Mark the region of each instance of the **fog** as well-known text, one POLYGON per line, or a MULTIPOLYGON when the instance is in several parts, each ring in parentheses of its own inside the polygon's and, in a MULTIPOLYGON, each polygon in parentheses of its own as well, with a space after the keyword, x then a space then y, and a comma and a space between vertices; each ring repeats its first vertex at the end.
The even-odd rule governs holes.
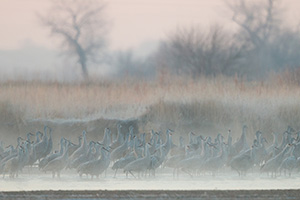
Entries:
MULTIPOLYGON (((100 57, 100 62, 88 63, 92 75, 100 77, 113 77, 124 74, 124 68, 131 76, 140 77, 141 73, 132 72, 137 71, 134 66, 139 66, 139 70, 143 70, 142 77, 148 76, 149 72, 155 75, 159 70, 161 63, 155 63, 157 59, 157 54, 164 54, 159 46, 167 44, 178 29, 189 29, 196 26, 200 35, 211 34, 208 30, 213 26, 222 24, 221 29, 221 34, 232 35, 240 28, 232 19, 232 13, 228 7, 228 3, 218 0, 208 2, 190 1, 182 3, 181 1, 166 1, 162 3, 155 1, 146 1, 140 2, 132 0, 125 2, 116 0, 107 2, 103 16, 107 23, 107 44, 104 57, 100 57), (129 61, 130 65, 126 67, 126 63, 118 63, 118 55, 130 52, 135 59, 129 61)), ((80 67, 77 62, 77 58, 70 56, 60 44, 59 38, 51 37, 49 32, 39 21, 38 14, 47 12, 52 2, 40 2, 32 0, 26 2, 12 1, 1 1, 2 24, 0 53, 0 68, 3 80, 20 78, 28 80, 35 79, 64 81, 77 80, 80 76, 80 67), (70 71, 76 72, 70 75, 70 71)), ((282 34, 278 35, 276 44, 272 42, 258 55, 254 55, 249 51, 240 53, 246 58, 238 58, 244 60, 237 63, 223 60, 222 62, 230 62, 234 72, 223 71, 227 76, 237 73, 243 76, 258 77, 247 70, 236 70, 243 66, 257 66, 250 71, 261 71, 260 66, 268 66, 268 71, 276 71, 288 66, 292 68, 297 61, 298 55, 288 55, 284 49, 289 48, 294 52, 298 51, 298 46, 297 28, 299 24, 297 8, 300 4, 295 0, 282 1, 275 2, 276 12, 280 20, 275 22, 281 29, 282 34), (264 59, 264 61, 250 62, 254 56, 259 60, 264 59), (285 40, 292 37, 293 47, 285 40), (264 58, 270 54, 271 58, 264 58)), ((231 51, 233 47, 225 47, 224 51, 231 51)), ((171 61, 162 65, 173 65, 171 61)), ((259 2, 260 6, 264 6, 264 2, 259 2)), ((230 40, 232 36, 228 36, 225 40, 230 40)), ((215 65, 221 60, 214 60, 215 65)), ((241 45, 241 41, 233 39, 237 42, 241 45)), ((259 49, 251 49, 259 53, 259 49)), ((186 63, 176 62, 184 66, 186 63)), ((273 33, 269 35, 274 38, 273 33)), ((249 1, 249 5, 254 4, 249 1)))
POLYGON ((189 1, 175 0, 42 0, 1 0, 0 5, 0 197, 2 191, 63 190, 265 190, 300 190, 300 110, 300 16, 299 12, 300 4, 299 0, 233 0, 189 1))
POLYGON ((113 174, 108 174, 107 177, 102 177, 92 180, 84 178, 79 178, 78 175, 68 172, 59 179, 52 179, 50 174, 40 174, 24 175, 16 180, 6 180, 0 179, 1 191, 15 191, 60 190, 162 190, 233 190, 272 190, 295 189, 299 189, 299 177, 291 178, 282 178, 272 179, 256 174, 241 178, 234 174, 221 174, 216 177, 212 177, 209 175, 191 178, 183 174, 178 178, 174 179, 170 173, 158 173, 156 177, 148 177, 139 179, 129 178, 125 178, 123 173, 116 178, 112 178, 113 174))

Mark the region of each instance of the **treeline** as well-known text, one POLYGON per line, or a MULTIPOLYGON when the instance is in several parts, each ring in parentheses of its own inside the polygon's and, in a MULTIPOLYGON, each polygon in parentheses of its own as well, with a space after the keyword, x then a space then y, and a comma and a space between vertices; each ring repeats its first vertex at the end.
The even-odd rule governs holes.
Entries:
POLYGON ((140 59, 134 57, 131 52, 120 52, 112 57, 111 64, 118 68, 120 75, 143 77, 154 77, 160 73, 167 72, 176 75, 184 75, 196 78, 203 76, 216 76, 220 75, 245 77, 252 80, 255 79, 261 80, 267 78, 271 71, 276 73, 288 70, 290 72, 297 71, 300 66, 300 30, 286 25, 281 9, 282 7, 279 0, 267 0, 254 2, 239 0, 227 5, 232 14, 231 19, 237 26, 236 31, 226 31, 225 28, 219 25, 213 25, 207 30, 197 26, 178 28, 169 34, 167 38, 161 41, 157 50, 146 58, 140 59))

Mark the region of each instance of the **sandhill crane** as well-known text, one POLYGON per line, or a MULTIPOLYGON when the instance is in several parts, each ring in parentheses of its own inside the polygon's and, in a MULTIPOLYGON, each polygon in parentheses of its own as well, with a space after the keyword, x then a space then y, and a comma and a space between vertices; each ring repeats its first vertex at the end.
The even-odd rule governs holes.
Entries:
MULTIPOLYGON (((203 146, 203 150, 201 150, 201 154, 197 153, 193 154, 190 154, 190 156, 187 156, 179 162, 178 162, 176 166, 177 172, 177 177, 180 169, 184 172, 188 174, 192 177, 192 172, 196 170, 199 170, 207 159, 211 157, 211 154, 209 148, 210 141, 210 137, 209 137, 203 146)), ((173 177, 174 175, 174 174, 176 170, 173 171, 173 177)), ((189 148, 189 146, 186 147, 189 148)), ((200 150, 195 150, 198 151, 200 150)))
POLYGON ((279 133, 275 132, 272 132, 273 138, 273 142, 266 150, 269 158, 271 158, 276 155, 275 152, 276 148, 278 148, 278 137, 279 133))
POLYGON ((100 142, 103 146, 107 148, 108 147, 110 146, 111 142, 111 132, 109 128, 105 128, 103 140, 100 142))
POLYGON ((297 158, 293 155, 290 156, 284 159, 282 163, 279 168, 280 172, 280 174, 283 169, 286 176, 286 171, 288 171, 290 178, 291 176, 291 174, 294 168, 296 168, 297 164, 297 158))
MULTIPOLYGON (((165 152, 165 153, 167 156, 171 148, 172 140, 172 134, 174 131, 170 129, 169 128, 166 132, 166 141, 161 147, 165 152)), ((158 150, 160 150, 159 148, 158 150)))
POLYGON ((32 167, 32 166, 36 161, 37 160, 36 157, 36 152, 33 144, 34 142, 29 139, 31 138, 29 137, 34 136, 30 131, 28 134, 27 132, 27 148, 29 155, 29 157, 27 165, 32 167))
POLYGON ((49 127, 48 126, 49 132, 49 138, 47 144, 47 148, 43 156, 44 157, 45 157, 51 153, 53 147, 52 134, 52 129, 49 127))
POLYGON ((7 148, 9 149, 5 151, 2 155, 3 156, 1 160, 0 159, 0 164, 5 162, 10 159, 17 156, 17 153, 14 152, 17 150, 15 150, 13 145, 10 145, 5 148, 7 148))
POLYGON ((86 154, 86 153, 88 149, 88 147, 86 137, 86 131, 83 131, 82 136, 83 139, 82 140, 81 146, 77 149, 74 152, 70 157, 70 159, 69 157, 70 161, 72 161, 79 157, 80 155, 85 154, 86 154))
POLYGON ((126 138, 122 145, 118 147, 111 152, 111 159, 113 162, 123 157, 126 153, 128 149, 128 145, 129 137, 130 134, 131 133, 133 132, 133 128, 134 127, 130 126, 130 131, 131 132, 129 133, 127 133, 126 138))
POLYGON ((175 148, 171 149, 170 155, 172 156, 177 155, 185 155, 185 150, 184 139, 181 135, 179 138, 179 146, 178 146, 175 148))
POLYGON ((274 153, 273 157, 280 153, 285 148, 287 144, 291 144, 291 142, 289 142, 291 139, 291 133, 293 130, 289 125, 287 129, 282 135, 283 135, 282 137, 282 141, 280 145, 276 148, 274 149, 274 153))
MULTIPOLYGON (((157 146, 158 138, 158 133, 153 130, 152 129, 151 134, 150 142, 148 142, 152 145, 149 147, 149 151, 151 155, 154 154, 154 153, 159 146, 157 146)), ((137 143, 136 146, 138 145, 137 143)))
POLYGON ((185 155, 181 154, 177 155, 175 155, 171 157, 167 160, 166 161, 164 164, 164 167, 168 167, 173 169, 173 177, 175 177, 176 169, 178 172, 177 167, 178 169, 178 163, 179 163, 183 160, 185 159, 185 155))
POLYGON ((19 163, 16 175, 17 178, 18 176, 18 172, 22 170, 28 163, 29 162, 30 154, 28 150, 29 145, 30 141, 25 141, 22 146, 23 146, 23 152, 20 160, 19 163))
POLYGON ((31 144, 31 136, 34 136, 34 134, 33 134, 30 132, 26 134, 27 142, 28 140, 31 144))
POLYGON ((236 150, 234 149, 232 145, 232 140, 231 131, 229 128, 228 133, 227 139, 228 151, 228 158, 227 165, 229 166, 231 161, 237 154, 236 150))
POLYGON ((295 144, 294 143, 294 148, 292 152, 292 155, 296 157, 296 159, 300 157, 300 142, 299 142, 295 144))
POLYGON ((126 173, 126 177, 128 177, 128 172, 134 176, 135 177, 133 173, 131 172, 138 172, 138 177, 140 177, 140 173, 146 171, 150 165, 151 159, 149 151, 149 144, 146 144, 145 157, 137 159, 134 161, 128 164, 124 167, 124 172, 126 173))
POLYGON ((1 143, 2 148, 1 146, 2 150, 0 151, 2 151, 0 155, 0 163, 2 159, 11 154, 11 149, 15 148, 11 145, 6 146, 8 147, 4 147, 3 143, 1 140, 2 145, 1 143))
POLYGON ((45 167, 49 162, 55 159, 63 154, 64 147, 65 143, 65 139, 62 137, 60 141, 60 151, 57 152, 49 155, 41 160, 39 163, 39 169, 41 169, 45 167))
POLYGON ((262 166, 260 170, 262 172, 271 172, 271 176, 274 177, 272 176, 276 177, 276 173, 282 162, 284 158, 284 155, 287 153, 291 146, 290 144, 287 144, 285 148, 277 155, 271 159, 269 160, 263 165, 262 166))
MULTIPOLYGON (((145 149, 145 145, 144 147, 143 144, 139 144, 138 139, 135 135, 134 139, 133 150, 133 152, 137 158, 138 158, 142 157, 145 149)), ((150 153, 150 150, 149 151, 150 153)))
POLYGON ((117 172, 119 169, 123 169, 126 165, 132 162, 137 159, 136 154, 133 152, 130 153, 126 156, 118 160, 113 164, 112 169, 112 170, 116 170, 115 171, 114 177, 116 177, 117 172))
POLYGON ((18 151, 19 147, 23 146, 21 145, 21 141, 24 139, 22 137, 18 137, 17 140, 17 147, 15 148, 11 145, 7 146, 10 147, 10 150, 8 155, 6 152, 6 156, 1 159, 0 162, 0 166, 2 162, 3 163, 11 159, 12 158, 17 157, 18 155, 19 149, 18 151))
POLYGON ((36 152, 34 147, 33 144, 30 144, 31 148, 30 146, 30 151, 28 165, 32 167, 37 160, 36 156, 36 152))
POLYGON ((75 143, 70 142, 68 153, 70 155, 72 155, 82 144, 82 136, 79 136, 78 139, 78 144, 73 144, 75 143))
POLYGON ((109 146, 113 149, 114 149, 123 144, 124 140, 124 137, 121 131, 122 125, 119 123, 117 126, 117 136, 116 140, 114 140, 112 144, 109 146))
POLYGON ((81 164, 89 161, 93 159, 93 156, 92 151, 94 147, 95 142, 93 141, 91 141, 88 146, 89 146, 87 153, 85 154, 80 155, 80 156, 72 161, 69 165, 70 168, 76 168, 81 164))
POLYGON ((216 157, 217 156, 222 152, 222 148, 223 142, 224 137, 219 133, 215 139, 215 143, 213 144, 214 148, 212 150, 212 157, 216 157))
POLYGON ((24 153, 24 147, 20 146, 19 148, 18 146, 18 151, 17 156, 12 158, 8 160, 5 163, 1 164, 5 166, 0 167, 3 169, 2 173, 4 178, 6 173, 9 173, 9 177, 12 178, 14 178, 16 174, 17 175, 19 168, 20 170, 20 166, 22 159, 22 157, 24 153))
POLYGON ((44 126, 44 134, 41 141, 35 144, 34 146, 36 153, 36 159, 40 161, 40 159, 44 157, 47 150, 48 142, 47 130, 47 126, 44 126))
POLYGON ((43 134, 39 131, 37 131, 36 134, 36 139, 34 143, 35 144, 39 143, 43 134))
POLYGON ((109 150, 108 150, 104 147, 102 147, 101 150, 101 155, 100 159, 95 160, 81 164, 77 169, 77 173, 78 172, 80 177, 82 177, 83 174, 90 175, 92 180, 95 175, 98 179, 99 177, 99 175, 103 173, 108 167, 110 162, 110 155, 109 150))
POLYGON ((60 174, 63 169, 67 166, 68 154, 68 149, 70 142, 68 141, 66 146, 64 150, 64 153, 60 156, 54 159, 49 162, 48 163, 42 170, 46 172, 49 171, 53 172, 52 173, 52 177, 55 178, 55 174, 57 174, 57 178, 58 176, 60 179, 60 174))
POLYGON ((160 151, 161 155, 158 156, 156 155, 151 156, 151 161, 149 167, 148 166, 149 172, 149 176, 152 170, 154 176, 155 176, 155 172, 158 167, 160 167, 165 160, 166 156, 166 154, 165 150, 161 148, 160 151))
POLYGON ((217 171, 224 166, 227 161, 228 155, 227 149, 224 143, 222 143, 221 146, 222 152, 221 150, 221 155, 217 156, 218 157, 213 157, 206 160, 202 167, 202 170, 212 172, 213 177, 217 171))
POLYGON ((253 167, 255 158, 255 153, 254 148, 257 148, 254 146, 252 146, 252 149, 250 149, 247 151, 234 157, 229 164, 233 170, 235 170, 238 172, 239 176, 246 176, 247 171, 253 167))
POLYGON ((265 143, 267 143, 267 140, 263 137, 259 137, 260 142, 258 143, 257 147, 252 150, 255 151, 255 156, 254 163, 255 165, 259 166, 267 159, 268 155, 267 151, 265 147, 265 143))
POLYGON ((237 154, 242 151, 245 151, 249 149, 249 147, 247 143, 246 132, 248 127, 245 125, 244 124, 242 134, 239 140, 232 145, 232 147, 236 153, 237 154))
POLYGON ((201 154, 202 146, 202 142, 204 139, 201 135, 196 137, 195 136, 194 142, 189 144, 188 145, 189 149, 188 147, 189 154, 194 154, 196 152, 201 154))
POLYGON ((193 132, 189 132, 189 143, 190 145, 194 143, 195 134, 193 132))
POLYGON ((4 148, 3 141, 0 140, 0 158, 1 160, 1 155, 4 151, 4 148))

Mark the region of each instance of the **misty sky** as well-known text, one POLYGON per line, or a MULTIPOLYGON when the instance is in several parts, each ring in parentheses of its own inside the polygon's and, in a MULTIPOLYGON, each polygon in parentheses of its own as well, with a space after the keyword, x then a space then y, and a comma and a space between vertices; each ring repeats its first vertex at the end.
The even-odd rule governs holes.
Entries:
MULTIPOLYGON (((147 52, 147 48, 151 49, 151 44, 165 37, 169 33, 177 27, 194 25, 198 24, 205 27, 211 24, 218 23, 224 25, 226 29, 231 29, 235 27, 230 20, 230 15, 223 0, 122 0, 107 0, 107 7, 105 15, 110 25, 109 38, 109 46, 111 50, 121 49, 138 48, 147 52)), ((0 22, 1 26, 0 37, 0 70, 3 70, 3 65, 10 66, 11 57, 15 51, 22 49, 33 50, 37 48, 42 48, 45 50, 44 57, 53 61, 44 65, 49 67, 55 63, 52 51, 56 51, 59 46, 55 40, 49 36, 49 31, 40 25, 36 16, 36 12, 43 13, 49 6, 49 1, 43 0, 0 0, 0 22), (49 51, 49 55, 47 58, 47 51, 49 51), (4 54, 7 59, 3 59, 4 54)), ((300 21, 300 15, 298 11, 300 7, 300 0, 283 0, 283 5, 288 11, 285 17, 288 23, 295 25, 300 21)), ((39 62, 33 65, 39 66, 41 63, 39 62)), ((14 66, 19 66, 19 64, 14 64, 14 66)))
MULTIPOLYGON (((109 0, 107 9, 105 15, 110 23, 110 45, 113 49, 120 48, 128 48, 135 47, 148 40, 149 41, 156 40, 165 37, 166 34, 178 26, 187 26, 195 24, 199 24, 205 26, 212 23, 217 23, 224 24, 231 28, 230 19, 223 0, 212 0, 208 1, 204 0, 116 0, 109 0)), ((49 1, 33 0, 0 0, 0 22, 1 26, 0 37, 0 49, 17 49, 27 41, 30 40, 39 45, 53 48, 57 47, 53 43, 53 39, 49 38, 49 33, 45 28, 40 26, 35 13, 39 12, 41 13, 49 7, 49 1)), ((300 13, 296 10, 300 9, 300 0, 284 0, 284 5, 288 7, 289 11, 288 18, 290 22, 295 18, 300 19, 300 13)))
MULTIPOLYGON (((190 25, 199 23, 206 24, 222 19, 222 16, 218 16, 216 10, 222 13, 222 1, 218 0, 213 1, 195 0, 189 0, 185 1, 179 0, 109 0, 105 15, 109 21, 110 27, 110 45, 113 49, 118 48, 128 48, 133 47, 147 41, 156 40, 165 36, 171 30, 177 26, 186 25, 190 25)), ((43 13, 49 5, 48 1, 34 0, 0 0, 0 14, 1 12, 0 24, 2 25, 0 35, 1 40, 0 45, 0 49, 14 49, 19 47, 25 42, 30 40, 39 45, 55 48, 47 30, 40 26, 35 14, 37 12, 43 13)))

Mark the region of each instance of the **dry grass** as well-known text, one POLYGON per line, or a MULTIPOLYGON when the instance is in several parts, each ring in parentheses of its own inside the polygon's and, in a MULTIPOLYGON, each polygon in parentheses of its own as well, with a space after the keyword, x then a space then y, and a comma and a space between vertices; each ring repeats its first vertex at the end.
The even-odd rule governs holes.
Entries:
POLYGON ((239 133, 243 124, 247 124, 251 132, 259 129, 268 133, 272 131, 283 131, 289 124, 298 130, 300 126, 300 87, 295 84, 286 83, 282 81, 265 83, 261 82, 247 82, 221 77, 214 79, 203 78, 198 81, 181 78, 158 79, 157 81, 147 82, 130 80, 115 82, 108 81, 77 84, 71 84, 52 82, 43 83, 38 81, 26 82, 19 81, 15 82, 5 82, 0 84, 0 109, 2 117, 8 116, 8 110, 20 119, 45 118, 92 118, 103 117, 124 119, 141 116, 146 131, 154 126, 161 128, 171 126, 182 132, 194 130, 198 133, 210 131, 225 131, 229 128, 239 133))

